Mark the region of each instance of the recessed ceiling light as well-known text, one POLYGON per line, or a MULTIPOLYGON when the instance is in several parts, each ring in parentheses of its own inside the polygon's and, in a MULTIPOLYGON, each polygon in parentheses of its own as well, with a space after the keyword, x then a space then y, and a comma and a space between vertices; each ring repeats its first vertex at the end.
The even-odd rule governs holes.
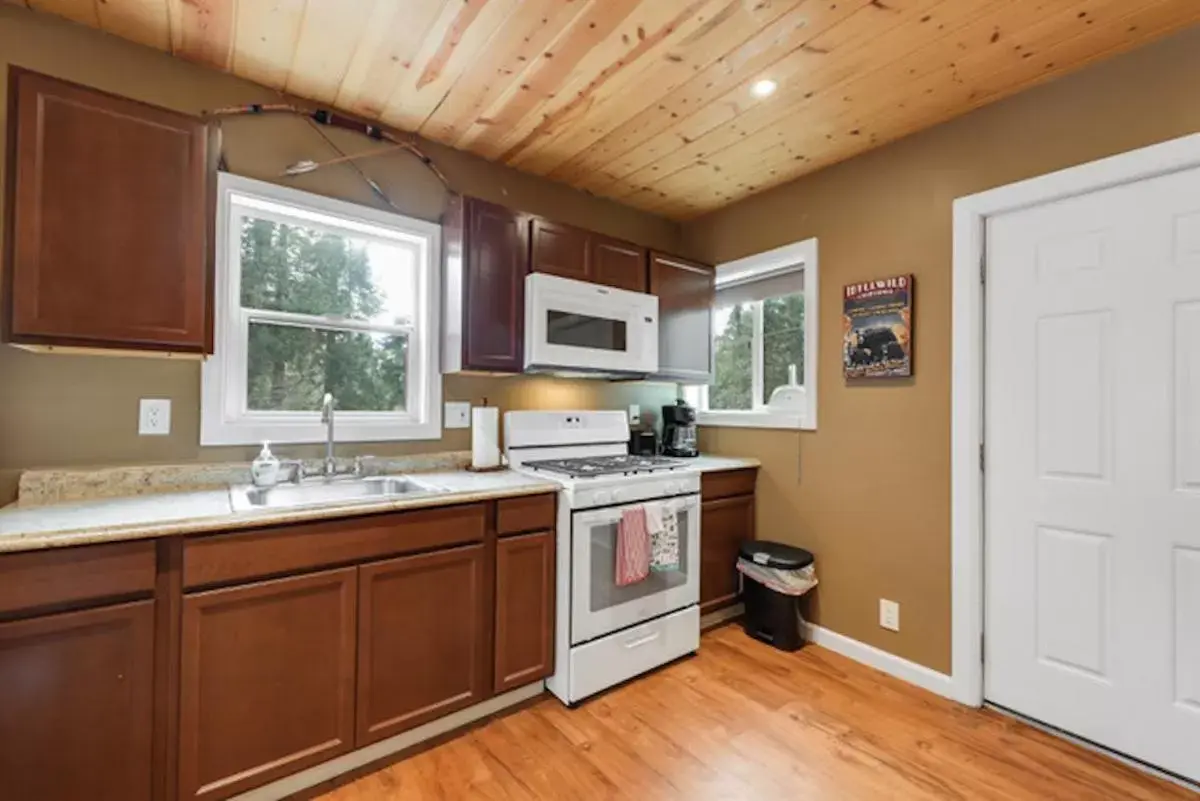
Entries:
POLYGON ((770 79, 762 79, 753 84, 751 91, 757 97, 764 98, 769 96, 775 92, 777 88, 777 82, 770 79))

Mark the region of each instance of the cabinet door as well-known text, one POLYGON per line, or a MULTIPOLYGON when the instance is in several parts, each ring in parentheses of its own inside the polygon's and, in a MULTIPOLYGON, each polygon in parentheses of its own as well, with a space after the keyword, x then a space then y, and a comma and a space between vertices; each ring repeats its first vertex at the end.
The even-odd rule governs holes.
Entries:
POLYGON ((660 337, 659 377, 706 383, 712 378, 712 306, 715 296, 715 275, 713 267, 658 253, 650 253, 650 293, 659 296, 660 337))
POLYGON ((484 545, 476 545, 368 564, 360 568, 360 632, 358 666, 357 746, 362 747, 481 701, 485 696, 484 682, 488 664, 488 602, 484 587, 484 545))
POLYGON ((521 372, 524 368, 524 302, 528 257, 524 218, 519 213, 501 206, 465 197, 465 243, 462 266, 462 304, 453 312, 462 316, 456 323, 462 327, 462 369, 498 372, 521 372))
POLYGON ((25 71, 12 70, 9 101, 15 113, 10 197, 13 201, 8 338, 19 343, 210 352, 212 275, 208 231, 211 179, 205 125, 198 119, 25 71))
POLYGON ((637 292, 646 292, 648 287, 647 260, 647 250, 637 245, 597 234, 592 234, 590 238, 589 251, 592 278, 596 283, 637 292))
POLYGON ((702 502, 700 601, 702 615, 736 603, 739 592, 738 574, 735 566, 738 558, 740 543, 755 538, 755 496, 747 495, 702 502))
POLYGON ((348 568, 200 593, 183 598, 179 772, 180 798, 223 799, 342 754, 353 747, 356 619, 356 568, 348 568))
POLYGON ((531 254, 530 269, 534 272, 548 273, 576 280, 595 281, 588 257, 589 233, 584 230, 538 218, 531 220, 531 254))
POLYGON ((495 692, 500 693, 549 676, 554 668, 555 584, 555 534, 550 531, 500 539, 497 543, 496 559, 495 662, 495 692))
POLYGON ((154 614, 153 600, 0 624, 0 797, 73 801, 151 801, 151 769, 154 614))

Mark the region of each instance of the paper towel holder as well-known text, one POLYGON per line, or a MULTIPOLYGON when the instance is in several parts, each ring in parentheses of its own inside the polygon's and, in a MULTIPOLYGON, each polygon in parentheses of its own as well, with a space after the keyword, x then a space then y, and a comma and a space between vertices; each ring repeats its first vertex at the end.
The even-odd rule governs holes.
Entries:
MULTIPOLYGON (((502 471, 507 469, 504 459, 502 454, 497 454, 497 465, 477 466, 474 463, 475 459, 466 465, 466 470, 470 472, 479 473, 486 473, 502 471)), ((485 396, 481 405, 479 408, 484 409, 488 408, 488 401, 485 396)), ((473 424, 473 448, 475 432, 473 424)))

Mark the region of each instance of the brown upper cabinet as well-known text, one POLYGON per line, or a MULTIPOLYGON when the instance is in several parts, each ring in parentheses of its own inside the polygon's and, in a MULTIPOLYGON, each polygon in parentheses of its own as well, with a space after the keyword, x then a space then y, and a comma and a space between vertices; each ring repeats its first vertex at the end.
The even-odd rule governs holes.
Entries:
POLYGON ((713 366, 712 308, 715 297, 715 269, 711 266, 658 252, 651 252, 649 262, 649 291, 659 297, 659 377, 706 384, 711 379, 713 366))
POLYGON ((209 245, 215 172, 206 125, 199 119, 11 67, 9 82, 5 340, 25 346, 60 346, 202 353, 212 352, 212 253, 209 245))
POLYGON ((534 217, 530 222, 530 271, 547 273, 638 292, 647 292, 646 260, 648 251, 640 246, 590 231, 534 217))
POLYGON ((520 372, 524 369, 524 313, 525 277, 528 271, 527 219, 520 212, 474 198, 452 195, 443 223, 445 268, 443 371, 520 372))

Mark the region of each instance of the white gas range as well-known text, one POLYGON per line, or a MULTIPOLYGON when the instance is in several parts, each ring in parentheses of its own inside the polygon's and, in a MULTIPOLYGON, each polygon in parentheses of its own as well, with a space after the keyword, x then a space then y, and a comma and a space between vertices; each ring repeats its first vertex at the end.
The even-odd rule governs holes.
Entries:
POLYGON ((629 432, 625 412, 510 412, 505 415, 505 450, 510 468, 560 482, 557 529, 555 672, 546 687, 568 705, 699 649, 700 474, 684 459, 627 455, 629 432), (679 563, 677 569, 651 572, 644 581, 617 587, 615 573, 617 530, 624 509, 647 502, 663 503, 665 513, 675 514, 679 539, 679 563))

